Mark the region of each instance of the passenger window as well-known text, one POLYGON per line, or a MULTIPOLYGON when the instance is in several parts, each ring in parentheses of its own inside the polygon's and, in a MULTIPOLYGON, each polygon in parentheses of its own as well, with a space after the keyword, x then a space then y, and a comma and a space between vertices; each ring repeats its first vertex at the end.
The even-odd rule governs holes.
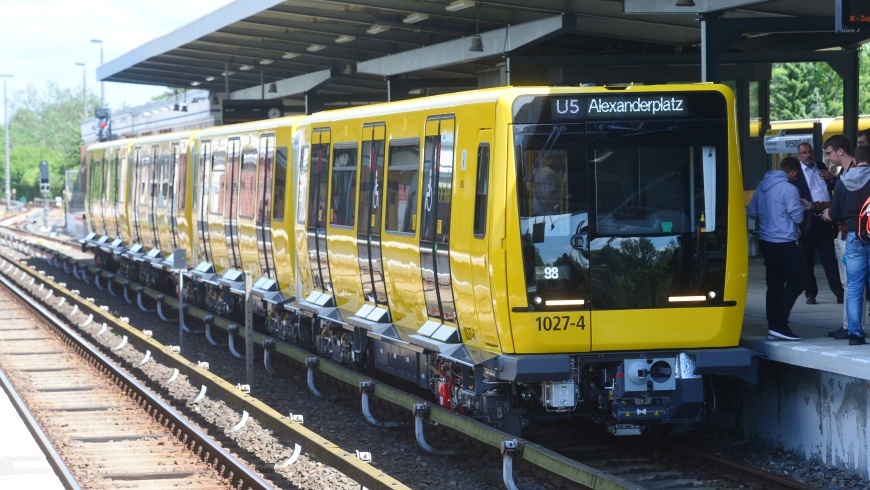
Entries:
POLYGON ((406 233, 416 233, 418 179, 420 156, 420 146, 419 139, 391 142, 388 166, 387 201, 386 206, 386 222, 385 227, 387 231, 406 233))
POLYGON ((255 207, 257 194, 256 183, 257 155, 254 151, 249 151, 242 154, 242 166, 240 174, 239 187, 239 217, 250 219, 254 218, 255 207))
POLYGON ((340 226, 353 227, 355 223, 357 160, 357 149, 355 143, 350 146, 336 144, 334 151, 332 179, 332 188, 330 209, 331 215, 330 224, 340 226))
POLYGON ((488 197, 489 161, 490 149, 488 144, 481 144, 478 149, 477 164, 476 191, 475 191, 474 224, 473 233, 476 238, 483 238, 485 234, 487 215, 488 197))
POLYGON ((209 211, 211 214, 220 215, 223 213, 225 175, 226 169, 226 154, 224 151, 214 152, 212 159, 212 168, 211 173, 210 188, 208 192, 209 200, 209 211))
POLYGON ((276 168, 274 174, 274 194, 272 213, 273 220, 278 221, 283 221, 285 211, 287 168, 287 147, 277 147, 276 168))

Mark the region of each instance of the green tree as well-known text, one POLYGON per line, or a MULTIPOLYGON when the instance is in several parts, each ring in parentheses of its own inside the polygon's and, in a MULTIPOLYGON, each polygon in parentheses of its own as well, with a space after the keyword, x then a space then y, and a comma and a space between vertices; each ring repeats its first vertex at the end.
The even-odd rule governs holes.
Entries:
MULTIPOLYGON (((17 197, 23 197, 29 200, 40 196, 39 185, 39 161, 49 161, 52 196, 59 196, 63 190, 65 170, 78 168, 81 163, 81 124, 84 101, 80 90, 59 88, 55 83, 48 83, 45 92, 41 92, 32 85, 13 94, 8 100, 9 111, 10 167, 10 186, 17 190, 17 197)), ((90 108, 98 106, 98 98, 88 94, 90 108)), ((1 172, 0 180, 5 190, 5 172, 1 172)), ((6 149, 4 145, 0 156, 5 160, 6 149)))
MULTIPOLYGON (((826 63, 777 63, 772 66, 771 89, 771 120, 787 120, 843 116, 843 86, 841 77, 826 63)), ((863 45, 859 51, 859 114, 870 114, 870 45, 863 45)))

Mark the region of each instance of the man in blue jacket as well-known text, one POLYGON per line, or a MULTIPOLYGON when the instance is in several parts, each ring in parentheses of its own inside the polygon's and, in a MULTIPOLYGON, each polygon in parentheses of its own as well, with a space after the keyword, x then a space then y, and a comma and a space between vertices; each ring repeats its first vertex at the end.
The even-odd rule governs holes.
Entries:
POLYGON ((760 249, 766 269, 766 315, 769 327, 768 340, 800 340, 800 337, 791 331, 788 322, 791 310, 796 300, 804 290, 804 281, 803 254, 797 242, 799 237, 799 224, 803 221, 804 211, 810 207, 811 203, 800 200, 798 188, 793 184, 800 170, 800 161, 793 157, 786 157, 781 160, 778 170, 768 171, 758 186, 747 209, 747 216, 758 219, 760 249))

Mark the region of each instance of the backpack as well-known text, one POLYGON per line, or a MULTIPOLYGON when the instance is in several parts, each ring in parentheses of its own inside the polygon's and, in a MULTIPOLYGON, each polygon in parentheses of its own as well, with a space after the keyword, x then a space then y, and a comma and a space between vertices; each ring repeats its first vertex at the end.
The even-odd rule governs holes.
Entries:
POLYGON ((865 201, 860 210, 858 217, 858 223, 856 235, 863 243, 870 243, 870 196, 865 201))

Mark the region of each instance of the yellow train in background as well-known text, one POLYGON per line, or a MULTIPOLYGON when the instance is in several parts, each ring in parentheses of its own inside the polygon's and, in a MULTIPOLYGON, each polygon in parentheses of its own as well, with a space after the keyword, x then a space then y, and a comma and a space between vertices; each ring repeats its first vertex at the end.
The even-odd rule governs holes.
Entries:
POLYGON ((602 423, 616 435, 640 434, 648 425, 685 427, 703 419, 706 378, 716 375, 743 375, 752 371, 752 353, 739 347, 747 280, 747 240, 733 95, 726 86, 707 84, 621 87, 496 88, 93 145, 88 150, 88 219, 94 231, 85 246, 95 251, 99 265, 176 295, 171 267, 182 250, 186 259, 184 300, 233 319, 243 316, 244 273, 251 273, 257 328, 281 341, 290 342, 357 369, 385 373, 430 391, 440 404, 516 434, 531 424, 580 416, 602 423))

